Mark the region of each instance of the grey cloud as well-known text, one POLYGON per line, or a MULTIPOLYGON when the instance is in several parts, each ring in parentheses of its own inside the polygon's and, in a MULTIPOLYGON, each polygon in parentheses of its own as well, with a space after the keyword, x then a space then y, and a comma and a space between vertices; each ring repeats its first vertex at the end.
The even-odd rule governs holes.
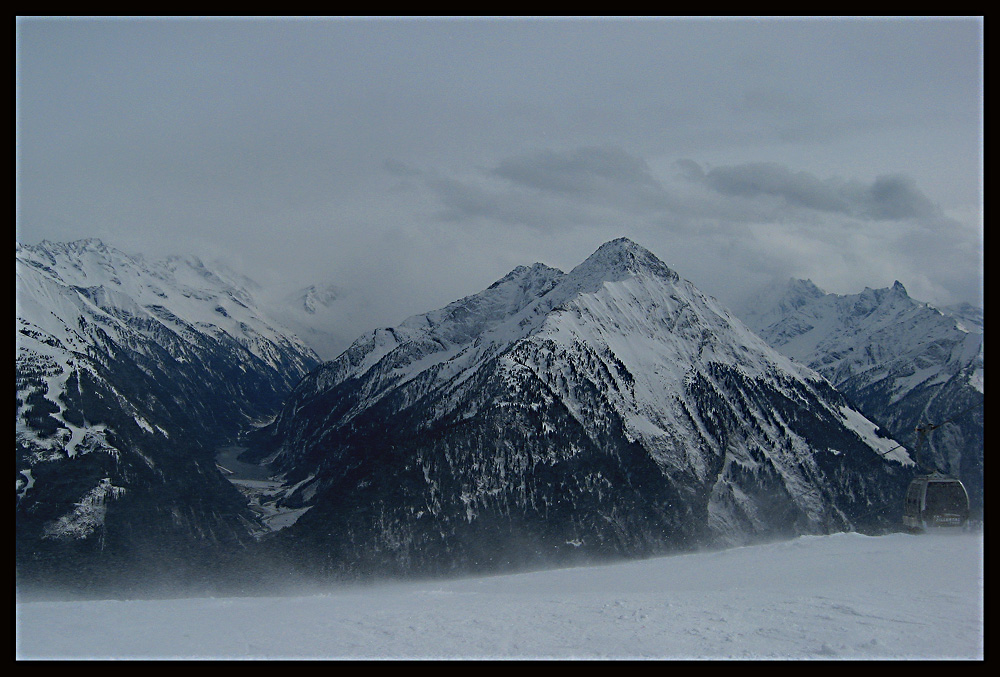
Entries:
POLYGON ((736 112, 745 113, 753 113, 783 117, 795 114, 814 113, 817 107, 801 94, 794 96, 790 93, 771 87, 758 87, 749 88, 743 92, 738 104, 734 108, 736 112))
MULTIPOLYGON (((625 233, 665 254, 707 284, 717 276, 737 286, 748 267, 794 263, 796 275, 817 278, 804 262, 831 270, 842 251, 846 278, 879 286, 871 276, 889 269, 913 291, 901 259, 910 258, 929 276, 958 275, 982 283, 982 19, 954 21, 512 20, 19 20, 18 29, 19 239, 131 238, 138 250, 199 251, 208 243, 281 270, 276 276, 359 277, 399 297, 399 266, 413 260, 412 287, 425 287, 443 267, 427 264, 462 241, 484 261, 531 262, 540 243, 549 243, 553 266, 572 266, 602 241, 625 233), (935 205, 974 224, 960 231, 935 205), (869 268, 847 266, 853 247, 869 268), (952 258, 916 259, 919 251, 952 258), (971 233, 958 247, 955 232, 971 233)), ((444 274, 459 296, 483 279, 444 274)))
POLYGON ((565 151, 546 150, 503 159, 473 179, 427 178, 425 184, 446 209, 439 215, 443 220, 458 222, 464 218, 487 219, 530 226, 544 230, 575 223, 595 223, 607 217, 609 210, 644 215, 668 212, 672 201, 669 195, 656 179, 645 161, 616 147, 582 147, 565 151))
POLYGON ((514 188, 544 194, 563 201, 584 202, 599 208, 614 207, 637 215, 669 210, 674 200, 653 174, 646 161, 616 146, 583 147, 562 151, 546 150, 504 159, 492 170, 492 174, 511 183, 514 188))
POLYGON ((443 204, 445 210, 439 214, 445 221, 460 221, 467 218, 490 218, 505 221, 510 221, 512 216, 508 207, 494 194, 477 186, 454 179, 434 178, 427 181, 427 185, 443 204))
POLYGON ((782 197, 791 204, 821 211, 847 213, 849 206, 834 187, 805 172, 794 172, 777 163, 755 163, 733 166, 713 168, 706 173, 705 180, 710 187, 720 193, 733 196, 754 197, 762 194, 782 197))
POLYGON ((651 174, 646 162, 618 148, 608 147, 585 147, 562 152, 545 151, 502 160, 494 171, 496 175, 523 186, 548 191, 577 194, 584 193, 605 192, 609 186, 646 186, 656 188, 658 184, 651 174))
POLYGON ((681 167, 687 179, 704 182, 709 188, 722 195, 751 198, 764 195, 782 198, 788 205, 817 211, 840 214, 866 220, 895 220, 911 218, 921 219, 940 216, 940 211, 916 186, 912 179, 903 175, 879 176, 870 186, 858 181, 847 182, 840 179, 822 180, 807 172, 796 172, 779 163, 752 163, 712 168, 702 175, 692 169, 690 161, 681 167))
POLYGON ((674 166, 678 169, 681 176, 689 180, 699 182, 704 181, 705 174, 700 165, 692 159, 681 159, 674 162, 674 166))
POLYGON ((892 119, 880 113, 870 110, 859 111, 822 104, 819 99, 800 90, 793 93, 776 87, 759 86, 746 89, 732 109, 735 124, 749 134, 754 134, 783 143, 828 143, 846 136, 885 127, 892 124, 892 119))
POLYGON ((927 218, 939 215, 940 211, 916 186, 912 179, 903 175, 879 176, 871 186, 866 188, 863 195, 868 214, 875 219, 927 218))
POLYGON ((489 221, 512 226, 526 226, 541 230, 552 230, 586 220, 585 216, 577 206, 566 206, 559 200, 554 200, 545 196, 530 195, 523 191, 504 191, 493 185, 484 185, 470 181, 451 178, 434 178, 426 180, 426 185, 440 202, 443 208, 437 215, 440 221, 462 225, 462 224, 489 221))
POLYGON ((385 171, 394 177, 402 179, 410 179, 418 177, 423 173, 420 170, 400 161, 390 158, 384 160, 382 166, 385 171))

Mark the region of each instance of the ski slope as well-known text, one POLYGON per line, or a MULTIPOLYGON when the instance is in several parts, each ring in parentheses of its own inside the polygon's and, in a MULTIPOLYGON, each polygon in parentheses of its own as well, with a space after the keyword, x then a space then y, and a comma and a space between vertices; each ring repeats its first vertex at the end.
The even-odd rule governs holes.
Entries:
POLYGON ((984 659, 983 533, 867 536, 847 534, 801 537, 790 541, 617 564, 492 577, 287 592, 271 596, 149 600, 39 601, 15 603, 17 659, 792 659, 984 659))

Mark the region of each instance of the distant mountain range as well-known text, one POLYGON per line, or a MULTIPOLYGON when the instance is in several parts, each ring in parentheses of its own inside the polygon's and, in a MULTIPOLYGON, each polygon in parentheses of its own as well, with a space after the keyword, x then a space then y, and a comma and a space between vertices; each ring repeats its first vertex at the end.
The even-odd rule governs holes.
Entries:
POLYGON ((876 421, 914 453, 919 449, 921 466, 960 477, 967 488, 973 508, 981 514, 983 506, 984 394, 983 310, 967 304, 940 309, 912 299, 898 280, 890 289, 867 289, 855 295, 827 294, 808 280, 792 280, 769 288, 740 313, 745 323, 777 350, 822 374, 871 420, 876 421), (916 427, 936 426, 921 437, 917 435, 916 427))
POLYGON ((332 284, 314 285, 272 303, 273 294, 246 277, 190 256, 148 262, 93 240, 16 247, 16 519, 18 580, 23 584, 55 580, 68 587, 146 585, 151 575, 170 582, 212 581, 233 573, 255 578, 295 573, 347 577, 498 571, 662 553, 803 534, 858 529, 877 533, 897 527, 905 484, 915 473, 912 421, 942 423, 928 438, 926 458, 982 485, 982 409, 961 413, 979 419, 979 452, 965 419, 943 422, 982 395, 982 310, 958 307, 949 316, 909 299, 900 285, 843 299, 801 282, 765 295, 739 319, 640 246, 624 238, 608 242, 568 274, 540 263, 516 268, 487 289, 391 327, 367 332, 341 351, 345 292, 332 284), (268 482, 242 480, 216 464, 220 450, 237 446, 268 482), (945 450, 958 434, 964 446, 959 457, 945 450), (337 355, 322 363, 316 349, 337 355), (265 523, 262 513, 288 517, 265 523))

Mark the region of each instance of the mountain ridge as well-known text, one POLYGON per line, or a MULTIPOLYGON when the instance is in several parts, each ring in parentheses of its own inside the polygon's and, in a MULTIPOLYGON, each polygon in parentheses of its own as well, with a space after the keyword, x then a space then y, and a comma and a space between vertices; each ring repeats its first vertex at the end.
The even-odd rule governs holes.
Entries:
POLYGON ((758 295, 759 304, 742 312, 745 321, 776 349, 823 374, 860 409, 913 450, 920 444, 926 469, 936 469, 960 477, 967 486, 974 509, 983 509, 983 412, 980 406, 984 400, 982 310, 966 305, 946 310, 912 299, 899 281, 884 289, 866 288, 858 294, 829 294, 817 288, 807 297, 802 297, 802 280, 790 280, 758 295), (923 439, 918 439, 914 429, 928 425, 942 427, 923 439))
POLYGON ((410 572, 427 568, 434 559, 451 568, 502 566, 586 556, 637 556, 698 543, 737 543, 764 536, 847 528, 865 519, 874 501, 885 501, 875 522, 890 522, 910 461, 906 453, 855 410, 819 375, 779 354, 723 308, 634 242, 623 238, 607 243, 569 273, 538 267, 519 267, 480 293, 389 328, 374 330, 303 380, 272 424, 261 431, 253 454, 285 478, 284 505, 307 509, 295 524, 273 537, 299 561, 310 561, 309 549, 325 552, 321 569, 346 573, 353 569, 410 572))
POLYGON ((94 238, 70 243, 15 244, 16 517, 17 571, 21 583, 54 576, 87 585, 151 572, 179 576, 210 564, 226 548, 245 548, 262 528, 240 493, 215 466, 215 446, 231 440, 247 427, 270 419, 286 394, 318 360, 302 343, 263 320, 243 279, 205 265, 196 257, 176 257, 154 262, 128 255, 94 238))

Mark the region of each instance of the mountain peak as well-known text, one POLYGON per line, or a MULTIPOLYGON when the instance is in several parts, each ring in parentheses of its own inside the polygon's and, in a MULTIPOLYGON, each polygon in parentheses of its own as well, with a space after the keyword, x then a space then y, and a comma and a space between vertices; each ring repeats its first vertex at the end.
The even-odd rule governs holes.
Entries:
POLYGON ((646 249, 630 239, 626 237, 620 237, 604 243, 596 250, 593 256, 599 256, 603 258, 616 257, 620 258, 623 257, 634 259, 638 258, 643 259, 651 258, 658 261, 658 259, 646 249))
POLYGON ((58 242, 47 240, 41 241, 38 246, 47 251, 81 253, 85 251, 96 251, 104 253, 110 249, 103 241, 98 238, 90 237, 67 242, 58 242))
POLYGON ((320 308, 328 308, 337 300, 341 298, 343 294, 339 287, 331 283, 318 285, 313 284, 300 291, 298 295, 297 301, 305 312, 311 315, 315 315, 320 308))
POLYGON ((649 251, 626 237, 620 237, 603 244, 589 257, 572 271, 575 277, 598 275, 605 281, 613 281, 623 279, 644 271, 676 281, 680 276, 649 251))
POLYGON ((528 284, 531 279, 541 277, 554 279, 560 277, 565 274, 560 270, 552 267, 545 264, 537 262, 530 266, 519 265, 510 271, 508 274, 491 284, 487 289, 495 289, 511 282, 516 282, 523 285, 528 284))
POLYGON ((790 278, 786 283, 776 283, 755 294, 755 298, 762 300, 764 304, 772 305, 781 308, 792 309, 797 308, 826 294, 810 279, 804 279, 790 278))
POLYGON ((802 279, 798 279, 792 278, 789 283, 789 288, 804 291, 812 295, 823 295, 824 293, 810 278, 802 279))

